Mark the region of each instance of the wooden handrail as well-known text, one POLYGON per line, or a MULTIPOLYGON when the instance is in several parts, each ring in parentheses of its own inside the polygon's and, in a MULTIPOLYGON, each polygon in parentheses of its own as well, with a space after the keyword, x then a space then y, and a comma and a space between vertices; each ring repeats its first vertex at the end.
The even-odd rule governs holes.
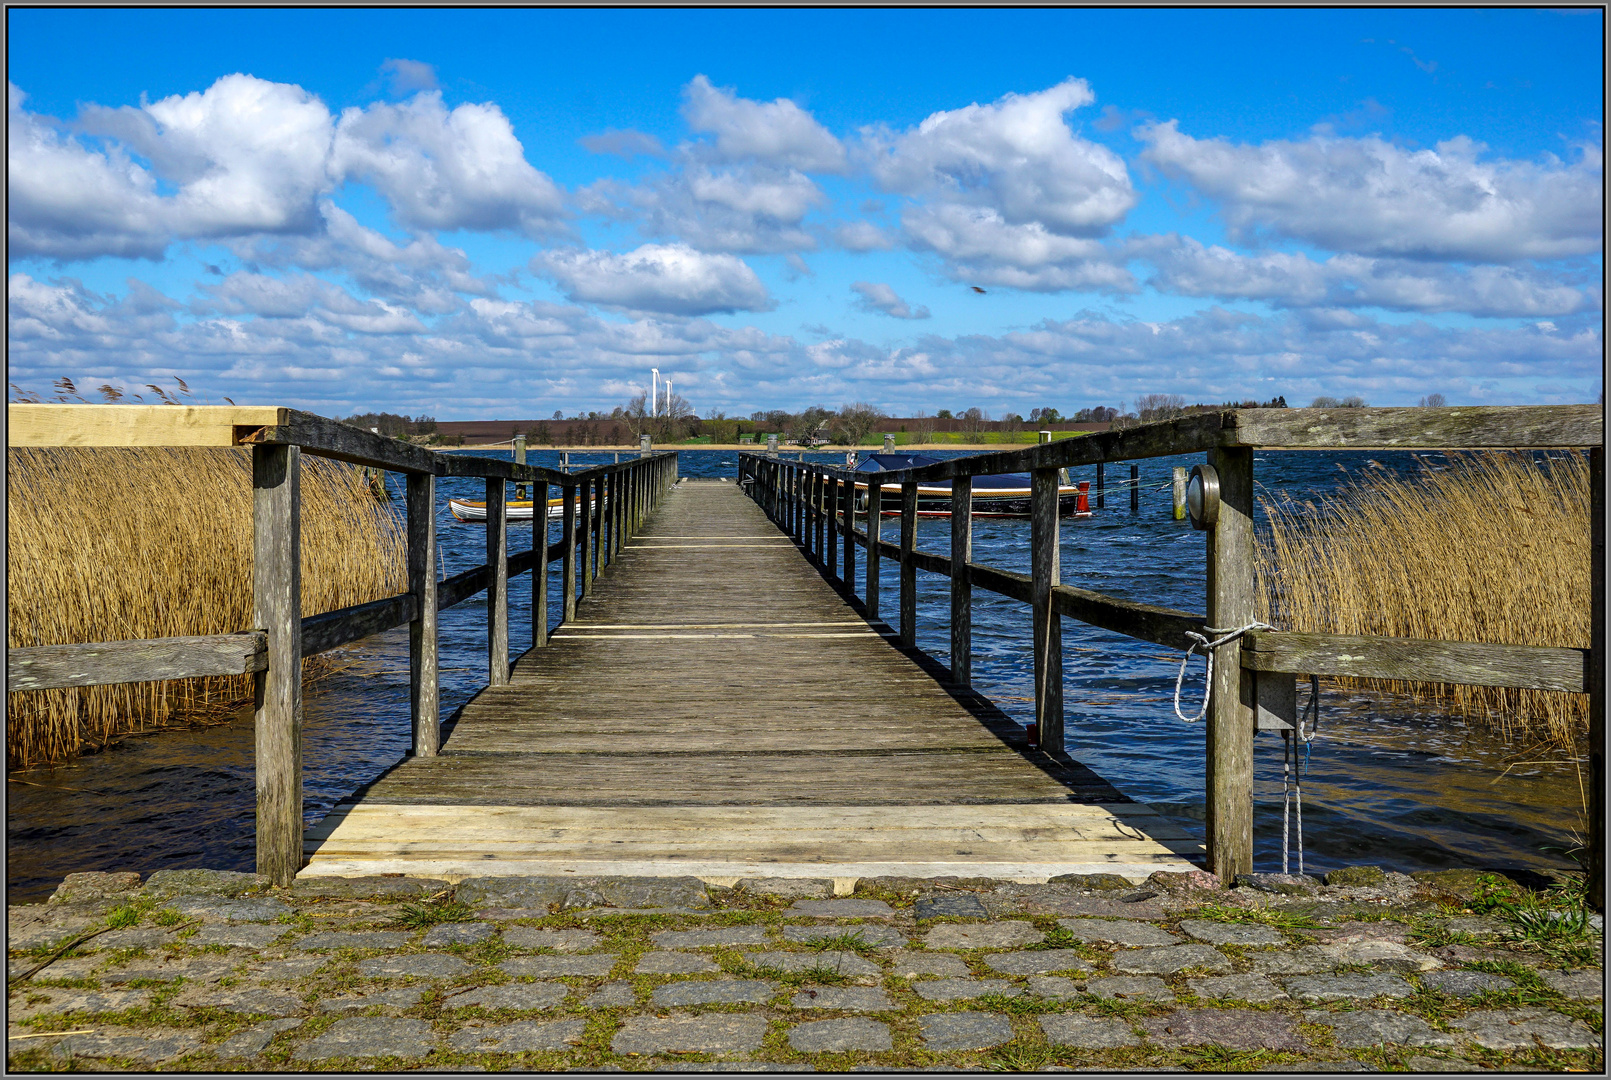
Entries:
MULTIPOLYGON (((1253 620, 1252 537, 1253 448, 1320 450, 1589 448, 1593 511, 1595 642, 1593 650, 1358 636, 1262 631, 1228 642, 1217 655, 1206 727, 1209 867, 1223 877, 1251 870, 1252 734, 1267 709, 1294 709, 1296 673, 1590 693, 1591 730, 1601 732, 1604 710, 1603 618, 1603 421, 1597 405, 1302 410, 1236 409, 1190 416, 1009 451, 972 455, 918 468, 867 473, 752 451, 739 452, 739 485, 802 546, 825 575, 853 589, 855 545, 869 549, 864 586, 868 617, 879 617, 879 565, 886 558, 900 565, 900 641, 910 646, 915 636, 915 570, 950 576, 952 680, 965 687, 971 682, 971 593, 975 586, 1032 606, 1036 717, 1045 749, 1062 747, 1060 617, 1064 617, 1179 650, 1207 626, 1242 626, 1253 620), (1207 539, 1206 616, 1120 599, 1058 582, 1057 470, 1061 468, 1206 451, 1220 476, 1221 512, 1207 539), (1023 472, 1031 475, 1031 574, 1016 573, 972 562, 972 477, 1023 472), (917 483, 952 482, 951 557, 914 550, 917 483), (887 542, 881 535, 882 491, 890 486, 901 490, 901 543, 887 542), (858 482, 868 487, 869 528, 855 529, 851 493, 858 482)), ((1597 803, 1589 846, 1597 853, 1603 845, 1603 811, 1597 803)), ((1598 749, 1590 754, 1596 792, 1604 772, 1598 749)), ((1132 465, 1132 513, 1138 510, 1132 465)))
POLYGON ((301 659, 404 623, 410 626, 410 696, 414 755, 433 755, 440 744, 437 612, 489 587, 489 684, 508 680, 507 576, 533 569, 534 648, 548 645, 547 567, 555 558, 564 561, 565 620, 574 618, 575 556, 584 556, 588 583, 609 564, 676 478, 676 452, 646 453, 571 473, 493 459, 443 454, 299 410, 249 407, 99 406, 13 404, 7 408, 11 446, 132 446, 251 447, 253 491, 253 622, 263 628, 240 634, 8 650, 8 681, 11 691, 249 673, 256 675, 257 869, 277 885, 288 885, 302 866, 301 659), (407 474, 408 592, 306 618, 300 616, 300 457, 303 452, 407 474), (487 481, 489 562, 441 582, 435 579, 435 480, 439 476, 478 477, 487 481), (545 543, 548 485, 558 486, 567 507, 562 542, 508 555, 502 481, 534 484, 534 545, 545 543), (599 542, 576 545, 575 506, 579 496, 589 500, 588 522, 599 542))

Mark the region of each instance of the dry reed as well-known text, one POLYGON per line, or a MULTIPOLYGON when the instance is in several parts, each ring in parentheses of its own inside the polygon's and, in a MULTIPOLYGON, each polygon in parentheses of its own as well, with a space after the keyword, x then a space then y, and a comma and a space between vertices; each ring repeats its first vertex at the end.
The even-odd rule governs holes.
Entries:
MULTIPOLYGON (((1586 457, 1567 452, 1539 462, 1528 451, 1456 455, 1440 470, 1425 462, 1419 475, 1409 478, 1374 468, 1331 498, 1277 507, 1262 499, 1269 526, 1259 537, 1260 617, 1287 630, 1527 645, 1588 647, 1590 643, 1589 479, 1586 457)), ((1339 680, 1427 702, 1502 734, 1570 747, 1587 734, 1587 695, 1445 684, 1339 680)))
MULTIPOLYGON (((252 507, 249 451, 221 449, 50 448, 8 450, 8 647, 228 633, 250 626, 252 583, 252 507)), ((175 724, 216 721, 234 713, 252 696, 250 675, 8 694, 7 753, 10 768, 57 761, 132 733, 175 724)), ((402 522, 389 505, 371 496, 361 469, 343 462, 302 458, 302 600, 304 616, 393 595, 407 588, 402 522)))

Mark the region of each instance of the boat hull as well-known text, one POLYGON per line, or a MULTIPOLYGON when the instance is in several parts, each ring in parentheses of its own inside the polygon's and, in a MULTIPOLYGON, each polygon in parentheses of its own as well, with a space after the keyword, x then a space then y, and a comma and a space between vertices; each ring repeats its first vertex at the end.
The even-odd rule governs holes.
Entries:
MULTIPOLYGON (((1029 517, 1031 512, 1031 495, 1028 488, 975 491, 972 497, 972 513, 974 517, 1029 517)), ((917 512, 920 517, 951 517, 951 493, 949 488, 926 488, 919 486, 917 512)), ((1079 509, 1079 488, 1066 484, 1058 489, 1058 514, 1063 517, 1089 517, 1092 512, 1079 509)), ((880 502, 880 516, 897 518, 900 514, 900 490, 896 487, 887 485, 882 491, 880 502)), ((859 483, 856 487, 856 513, 860 516, 867 512, 868 486, 859 483)))
MULTIPOLYGON (((449 509, 455 519, 462 522, 486 522, 485 501, 449 499, 449 509)), ((513 500, 505 503, 505 517, 508 522, 531 522, 534 518, 534 503, 529 500, 513 500)), ((547 505, 547 519, 558 520, 563 516, 563 499, 550 499, 547 505)))

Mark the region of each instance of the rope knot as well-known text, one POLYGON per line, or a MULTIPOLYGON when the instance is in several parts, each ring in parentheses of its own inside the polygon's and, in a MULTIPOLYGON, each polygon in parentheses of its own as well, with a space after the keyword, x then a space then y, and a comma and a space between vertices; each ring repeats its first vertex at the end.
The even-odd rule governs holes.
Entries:
POLYGON ((1185 722, 1192 723, 1200 721, 1205 717, 1209 707, 1214 660, 1212 655, 1214 650, 1254 630, 1276 630, 1274 626, 1259 621, 1255 621, 1237 628, 1217 628, 1205 626, 1206 634, 1185 630, 1185 635, 1191 642, 1182 660, 1175 688, 1174 707, 1177 717, 1185 722), (1180 700, 1183 682, 1191 656, 1198 652, 1200 647, 1205 660, 1205 683, 1202 706, 1195 715, 1188 717, 1181 710, 1180 700), (1211 640, 1209 634, 1222 635, 1211 640))

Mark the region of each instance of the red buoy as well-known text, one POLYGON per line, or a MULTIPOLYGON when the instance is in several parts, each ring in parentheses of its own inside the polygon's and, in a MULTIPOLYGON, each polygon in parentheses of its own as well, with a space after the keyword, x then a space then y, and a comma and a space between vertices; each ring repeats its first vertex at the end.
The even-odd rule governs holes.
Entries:
POLYGON ((1090 511, 1088 495, 1090 484, 1087 480, 1078 483, 1078 492, 1076 504, 1076 512, 1081 513, 1089 513, 1090 511))

